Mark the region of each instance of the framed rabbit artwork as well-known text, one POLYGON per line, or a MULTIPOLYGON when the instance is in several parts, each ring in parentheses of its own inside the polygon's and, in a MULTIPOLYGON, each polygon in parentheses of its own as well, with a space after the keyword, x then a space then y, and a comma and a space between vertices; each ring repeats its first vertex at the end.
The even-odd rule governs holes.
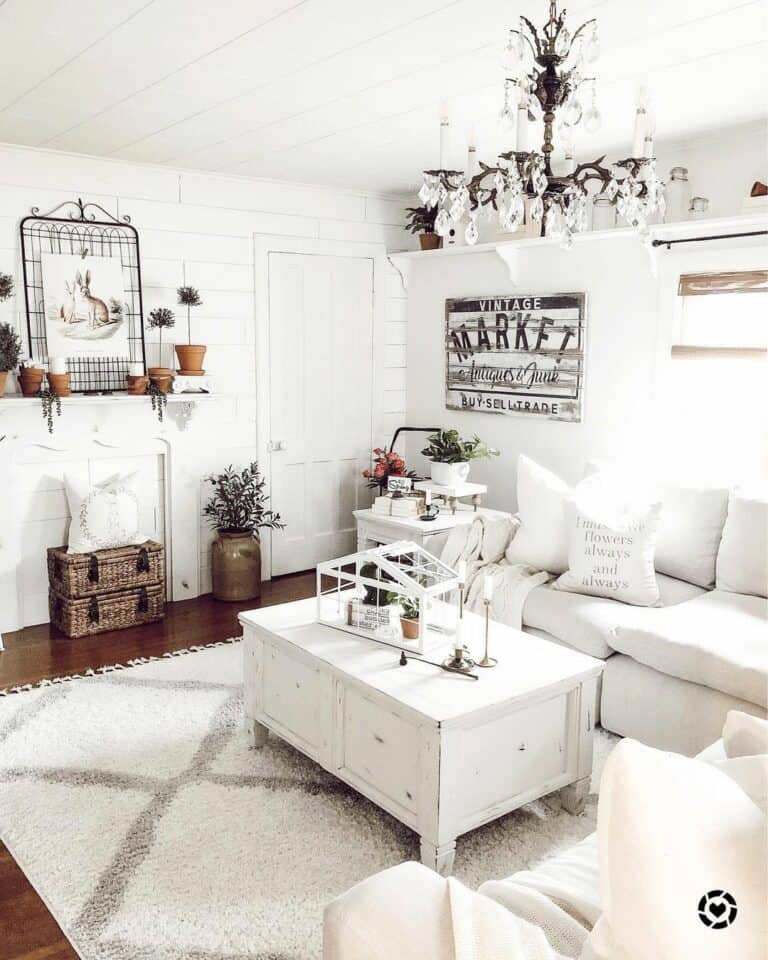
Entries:
POLYGON ((43 253, 41 259, 45 327, 48 355, 70 357, 85 356, 96 357, 131 358, 122 264, 119 258, 99 256, 43 253))

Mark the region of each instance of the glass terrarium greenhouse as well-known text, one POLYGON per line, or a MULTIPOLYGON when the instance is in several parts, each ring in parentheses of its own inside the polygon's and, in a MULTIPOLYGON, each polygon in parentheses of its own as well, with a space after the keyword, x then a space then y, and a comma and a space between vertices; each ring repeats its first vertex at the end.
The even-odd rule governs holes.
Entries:
POLYGON ((456 611, 450 604, 451 595, 459 586, 455 571, 413 542, 397 542, 317 564, 317 597, 319 622, 413 652, 423 653, 427 647, 446 640, 455 627, 456 611))

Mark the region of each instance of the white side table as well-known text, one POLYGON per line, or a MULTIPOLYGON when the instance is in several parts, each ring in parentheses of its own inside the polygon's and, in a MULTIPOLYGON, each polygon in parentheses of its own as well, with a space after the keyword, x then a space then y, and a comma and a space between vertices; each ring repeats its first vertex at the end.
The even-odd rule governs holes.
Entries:
MULTIPOLYGON (((405 518, 376 515, 369 509, 354 511, 357 533, 357 550, 361 551, 376 546, 404 540, 415 542, 437 556, 451 529, 471 524, 479 514, 470 508, 460 505, 455 513, 441 512, 434 521, 422 521, 416 518, 405 518)), ((491 514, 499 511, 483 510, 479 513, 491 514)))
POLYGON ((482 497, 487 491, 487 485, 463 481, 449 485, 439 484, 431 480, 423 480, 415 483, 414 488, 421 491, 430 491, 433 497, 439 496, 448 504, 452 513, 456 513, 459 500, 465 497, 471 497, 471 501, 474 511, 478 510, 482 501, 482 497))

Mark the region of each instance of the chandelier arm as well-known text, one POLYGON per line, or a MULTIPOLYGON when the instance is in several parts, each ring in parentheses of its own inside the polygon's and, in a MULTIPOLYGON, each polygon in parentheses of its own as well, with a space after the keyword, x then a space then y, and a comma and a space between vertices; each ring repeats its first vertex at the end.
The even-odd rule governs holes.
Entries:
POLYGON ((573 35, 569 49, 569 54, 574 43, 584 30, 591 25, 598 23, 595 17, 587 21, 586 21, 577 29, 573 35))
POLYGON ((603 193, 612 178, 612 172, 602 164, 605 159, 605 154, 596 160, 578 164, 571 176, 574 182, 579 186, 583 188, 586 183, 595 180, 601 182, 602 186, 598 192, 603 193))
POLYGON ((527 34, 517 31, 528 40, 529 45, 534 53, 534 56, 538 57, 542 55, 542 49, 537 29, 527 17, 521 15, 520 20, 525 23, 536 45, 536 50, 534 51, 527 34))
POLYGON ((525 40, 529 47, 532 55, 535 59, 538 55, 537 51, 534 47, 530 39, 526 33, 517 29, 510 29, 510 34, 515 34, 521 37, 525 40))

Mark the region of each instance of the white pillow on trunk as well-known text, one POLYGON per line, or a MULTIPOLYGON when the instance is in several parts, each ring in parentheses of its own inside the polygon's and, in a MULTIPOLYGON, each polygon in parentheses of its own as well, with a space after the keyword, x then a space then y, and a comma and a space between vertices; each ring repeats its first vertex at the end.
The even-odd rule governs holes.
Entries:
POLYGON ((517 477, 517 497, 520 525, 506 552, 506 559, 511 564, 522 563, 556 574, 564 572, 568 565, 568 544, 564 505, 573 492, 571 488, 555 474, 521 454, 518 458, 517 477))
POLYGON ((117 474, 91 486, 80 478, 65 474, 65 488, 71 516, 68 545, 68 554, 90 553, 98 550, 141 544, 150 539, 139 531, 139 502, 134 486, 136 472, 126 474, 117 474))
POLYGON ((731 493, 728 505, 728 511, 719 551, 717 556, 716 587, 723 591, 768 597, 768 503, 766 499, 752 498, 738 490, 731 493))
POLYGON ((651 606, 659 603, 659 591, 654 568, 654 553, 661 504, 637 504, 622 500, 600 475, 581 482, 565 509, 569 539, 568 554, 568 570, 554 583, 555 589, 607 598, 638 606, 651 606))

